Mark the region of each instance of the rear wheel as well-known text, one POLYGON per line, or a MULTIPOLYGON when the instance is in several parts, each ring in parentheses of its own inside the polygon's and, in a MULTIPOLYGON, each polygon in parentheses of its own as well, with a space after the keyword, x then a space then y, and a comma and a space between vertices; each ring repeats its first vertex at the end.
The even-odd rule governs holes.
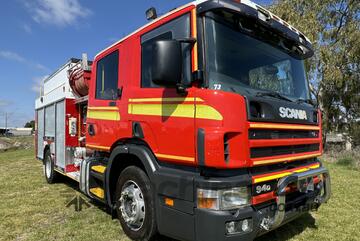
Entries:
POLYGON ((153 194, 149 179, 143 170, 134 166, 128 167, 121 173, 117 183, 116 191, 117 209, 117 214, 124 232, 130 238, 137 241, 150 240, 156 235, 156 223, 153 194))
POLYGON ((50 151, 48 149, 45 153, 44 158, 44 166, 43 164, 44 170, 44 175, 46 179, 46 181, 50 184, 55 183, 57 178, 58 178, 58 174, 54 169, 54 163, 51 157, 50 151))

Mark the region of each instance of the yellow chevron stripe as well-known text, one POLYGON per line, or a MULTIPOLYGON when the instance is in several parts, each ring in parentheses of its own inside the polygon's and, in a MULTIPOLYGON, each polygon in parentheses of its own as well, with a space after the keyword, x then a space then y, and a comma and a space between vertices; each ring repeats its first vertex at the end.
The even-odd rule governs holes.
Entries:
POLYGON ((193 162, 195 161, 194 157, 186 157, 182 156, 170 155, 165 154, 155 153, 155 156, 159 158, 165 158, 177 160, 186 161, 193 162))
POLYGON ((110 149, 111 148, 106 146, 102 146, 96 145, 86 144, 87 149, 88 148, 97 149, 109 151, 110 149))
POLYGON ((116 108, 116 111, 102 110, 94 110, 88 109, 87 116, 87 118, 93 119, 106 120, 119 121, 120 119, 120 114, 118 110, 116 108))
POLYGON ((204 119, 219 120, 223 120, 223 116, 214 108, 210 106, 206 105, 196 105, 196 118, 204 119))
POLYGON ((293 171, 294 172, 287 172, 273 175, 264 177, 256 178, 254 179, 254 183, 259 183, 272 180, 278 179, 292 174, 293 173, 299 173, 307 171, 310 169, 315 169, 321 166, 319 165, 321 164, 315 164, 315 165, 308 167, 293 171))
POLYGON ((254 183, 258 183, 267 181, 281 178, 292 174, 291 172, 285 172, 287 173, 283 173, 270 176, 260 178, 256 178, 254 181, 254 183))
POLYGON ((272 159, 258 161, 254 161, 254 165, 268 164, 280 162, 291 161, 305 159, 319 156, 322 154, 320 153, 315 153, 317 154, 312 154, 299 156, 289 157, 284 158, 272 159))
POLYGON ((88 110, 110 110, 117 111, 119 110, 118 107, 115 107, 106 106, 102 107, 88 107, 88 110))
POLYGON ((98 187, 96 188, 90 188, 90 189, 89 191, 96 196, 101 199, 104 199, 104 190, 102 188, 98 187))
POLYGON ((92 166, 91 169, 99 173, 104 173, 106 169, 106 167, 101 165, 95 165, 97 166, 92 166))
POLYGON ((250 128, 267 129, 283 129, 300 130, 320 130, 320 127, 318 126, 314 126, 298 125, 294 125, 278 124, 274 124, 256 123, 251 123, 250 126, 250 128))
POLYGON ((222 120, 223 118, 221 114, 217 110, 210 106, 204 105, 196 105, 196 115, 195 112, 195 105, 179 104, 128 104, 128 113, 131 114, 138 115, 161 116, 175 117, 196 118, 206 119, 213 120, 222 120))
POLYGON ((197 102, 202 102, 204 101, 200 98, 196 97, 188 97, 184 98, 180 97, 173 97, 169 98, 139 98, 129 99, 129 102, 135 103, 142 102, 192 102, 199 101, 197 102))

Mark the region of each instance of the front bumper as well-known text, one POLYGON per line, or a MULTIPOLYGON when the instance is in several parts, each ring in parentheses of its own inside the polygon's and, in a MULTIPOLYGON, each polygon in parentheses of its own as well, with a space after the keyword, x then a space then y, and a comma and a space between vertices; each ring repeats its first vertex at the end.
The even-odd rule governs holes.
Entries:
POLYGON ((330 198, 331 190, 330 176, 326 168, 321 167, 316 169, 311 170, 301 173, 295 173, 280 179, 277 184, 276 193, 277 195, 276 202, 264 207, 259 208, 252 206, 237 210, 229 211, 219 211, 200 209, 195 209, 195 228, 196 240, 218 241, 225 240, 251 240, 290 221, 304 213, 326 202, 330 198), (303 193, 300 197, 291 199, 286 194, 286 187, 290 184, 296 183, 297 184, 306 179, 312 177, 322 175, 322 180, 315 186, 314 190, 307 193, 303 193), (225 223, 233 221, 245 220, 243 219, 252 219, 252 232, 233 234, 226 234, 225 223))

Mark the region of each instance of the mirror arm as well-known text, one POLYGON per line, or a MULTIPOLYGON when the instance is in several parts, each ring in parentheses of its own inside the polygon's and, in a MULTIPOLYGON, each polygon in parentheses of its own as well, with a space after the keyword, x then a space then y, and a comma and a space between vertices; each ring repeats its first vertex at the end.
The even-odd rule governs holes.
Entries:
POLYGON ((178 94, 182 95, 186 95, 187 93, 187 86, 182 83, 178 83, 176 86, 176 90, 178 94))
POLYGON ((198 81, 202 83, 203 83, 204 79, 204 74, 203 70, 197 70, 193 72, 192 75, 192 81, 198 81))
MULTIPOLYGON (((176 86, 177 93, 181 95, 183 95, 187 94, 187 89, 188 85, 187 87, 184 83, 178 83, 176 86)), ((197 39, 192 37, 190 38, 185 38, 177 39, 175 40, 181 43, 187 43, 193 45, 197 42, 197 39)))
POLYGON ((186 38, 176 39, 178 42, 183 43, 195 44, 197 41, 197 39, 192 37, 190 38, 186 38))

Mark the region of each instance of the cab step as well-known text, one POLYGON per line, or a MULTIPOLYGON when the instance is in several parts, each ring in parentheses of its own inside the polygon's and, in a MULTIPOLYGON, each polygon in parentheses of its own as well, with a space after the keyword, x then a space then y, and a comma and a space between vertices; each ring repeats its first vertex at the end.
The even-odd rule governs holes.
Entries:
POLYGON ((90 188, 90 193, 94 195, 98 198, 100 199, 104 199, 104 190, 102 188, 98 187, 94 188, 90 188))
POLYGON ((106 166, 100 165, 95 165, 91 167, 91 171, 92 170, 98 173, 104 174, 106 169, 106 166))

